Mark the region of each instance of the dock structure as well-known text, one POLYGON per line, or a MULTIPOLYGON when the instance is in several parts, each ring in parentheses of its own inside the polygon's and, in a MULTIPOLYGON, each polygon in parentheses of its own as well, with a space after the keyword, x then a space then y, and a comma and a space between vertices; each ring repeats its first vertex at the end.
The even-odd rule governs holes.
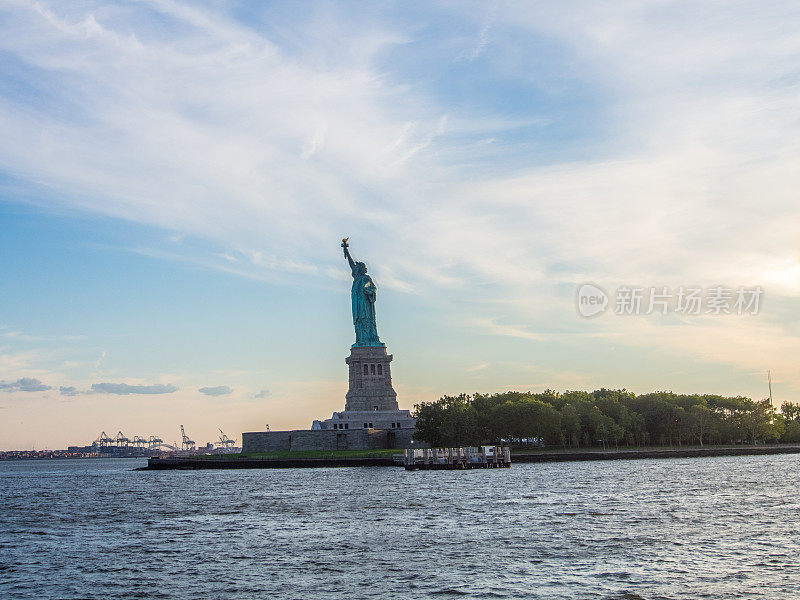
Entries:
POLYGON ((404 465, 406 470, 451 470, 485 468, 509 468, 511 464, 511 453, 509 447, 492 446, 483 446, 479 447, 445 448, 419 449, 406 449, 404 453, 404 465))

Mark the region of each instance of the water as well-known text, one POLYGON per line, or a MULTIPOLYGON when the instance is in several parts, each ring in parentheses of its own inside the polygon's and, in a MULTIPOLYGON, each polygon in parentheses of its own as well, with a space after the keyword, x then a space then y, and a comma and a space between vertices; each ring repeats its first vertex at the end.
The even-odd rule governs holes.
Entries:
POLYGON ((706 599, 795 599, 800 597, 800 504, 798 500, 800 456, 766 456, 516 465, 510 470, 480 470, 460 472, 409 472, 393 468, 362 468, 181 472, 135 472, 138 460, 0 461, 0 598, 177 598, 273 599, 444 598, 706 599))

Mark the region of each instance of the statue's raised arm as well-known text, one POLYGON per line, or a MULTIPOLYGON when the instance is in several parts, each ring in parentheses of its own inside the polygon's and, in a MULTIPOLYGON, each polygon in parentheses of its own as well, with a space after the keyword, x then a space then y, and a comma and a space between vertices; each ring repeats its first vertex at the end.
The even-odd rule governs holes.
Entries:
POLYGON ((354 276, 356 275, 356 264, 350 254, 349 249, 348 242, 347 244, 349 238, 343 238, 341 245, 343 249, 345 257, 348 261, 354 276))

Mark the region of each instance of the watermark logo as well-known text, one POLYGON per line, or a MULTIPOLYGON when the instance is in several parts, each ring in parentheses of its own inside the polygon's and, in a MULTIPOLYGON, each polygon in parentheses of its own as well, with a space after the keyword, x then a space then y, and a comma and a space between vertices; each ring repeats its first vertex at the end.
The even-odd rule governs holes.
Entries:
MULTIPOLYGON (((636 286, 622 286, 616 289, 614 296, 613 311, 615 315, 649 315, 654 313, 666 315, 670 312, 681 315, 755 315, 759 313, 763 291, 761 286, 734 288, 718 285, 706 289, 698 287, 683 286, 673 289, 663 286, 640 287, 636 286)), ((584 317, 591 317, 607 311, 611 298, 604 290, 595 284, 585 283, 577 287, 576 306, 578 314, 584 317)))
POLYGON ((576 300, 576 307, 579 314, 584 317, 593 317, 603 312, 607 309, 609 302, 609 297, 605 290, 594 284, 588 283, 584 283, 578 289, 576 300))

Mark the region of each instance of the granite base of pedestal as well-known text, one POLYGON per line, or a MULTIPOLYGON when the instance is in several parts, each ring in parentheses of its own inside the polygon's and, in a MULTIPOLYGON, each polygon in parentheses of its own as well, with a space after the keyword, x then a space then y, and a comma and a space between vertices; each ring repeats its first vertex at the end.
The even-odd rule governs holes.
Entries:
POLYGON ((402 449, 412 446, 413 429, 361 429, 327 430, 320 429, 265 432, 243 432, 243 453, 275 452, 280 451, 325 451, 348 450, 402 449))

